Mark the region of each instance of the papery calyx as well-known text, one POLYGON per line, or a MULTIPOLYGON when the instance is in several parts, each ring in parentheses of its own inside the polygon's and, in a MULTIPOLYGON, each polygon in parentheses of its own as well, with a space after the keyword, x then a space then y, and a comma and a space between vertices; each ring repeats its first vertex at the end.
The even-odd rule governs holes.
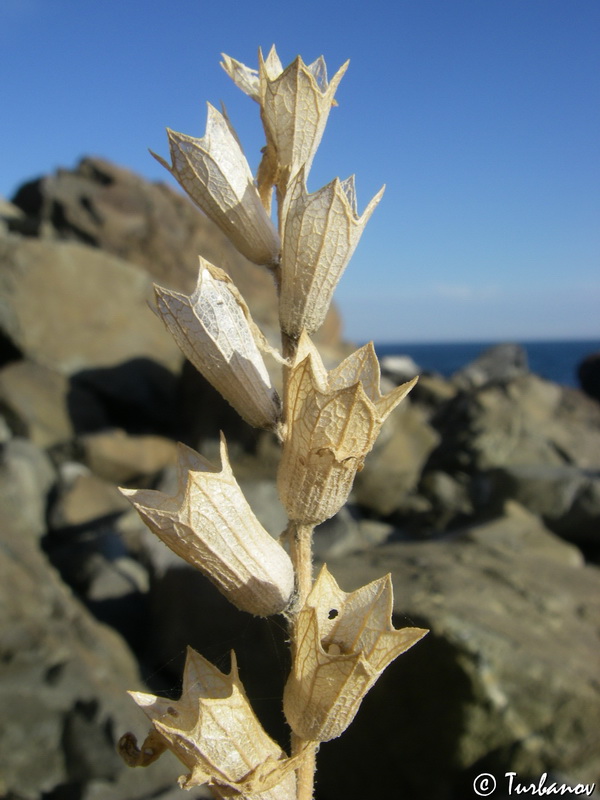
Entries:
MULTIPOLYGON (((261 86, 259 70, 251 68, 223 53, 221 65, 225 71, 239 88, 245 93, 257 102, 261 104, 261 86)), ((262 51, 259 47, 259 57, 262 62, 262 67, 269 79, 274 80, 282 73, 283 67, 277 54, 275 46, 272 46, 266 59, 262 59, 262 51)))
POLYGON ((254 263, 274 267, 279 263, 280 245, 279 236, 265 210, 253 180, 251 170, 227 119, 209 103, 205 137, 195 138, 167 129, 172 164, 170 165, 158 155, 151 153, 175 178, 191 198, 228 237, 241 254, 254 263))
POLYGON ((224 437, 221 441, 221 469, 217 468, 192 449, 182 444, 178 444, 178 489, 174 496, 155 490, 137 490, 121 489, 151 530, 173 551, 208 577, 227 598, 240 609, 259 616, 268 616, 282 612, 289 604, 294 588, 294 572, 290 558, 283 548, 261 525, 246 500, 233 474, 228 458, 224 437))
POLYGON ((267 139, 267 151, 263 160, 272 164, 285 183, 304 165, 308 174, 313 159, 322 137, 337 88, 348 66, 347 61, 328 82, 326 64, 322 56, 307 66, 300 55, 284 69, 273 46, 266 60, 259 49, 259 70, 253 70, 227 56, 223 56, 222 66, 238 86, 261 105, 261 114, 267 139))
POLYGON ((200 270, 195 291, 189 296, 157 286, 155 292, 158 313, 187 358, 248 423, 256 427, 275 428, 279 420, 280 404, 257 343, 264 338, 252 320, 248 307, 227 274, 200 257, 200 270))
POLYGON ((392 624, 393 592, 390 574, 350 593, 343 592, 324 565, 304 606, 298 614, 292 672, 289 677, 284 691, 284 713, 296 736, 313 741, 326 741, 338 737, 353 720, 365 695, 391 661, 414 645, 428 632, 424 629, 416 628, 395 629, 392 624))
POLYGON ((321 326, 329 308, 334 290, 358 243, 366 224, 383 194, 384 186, 370 202, 362 215, 358 217, 354 179, 354 175, 342 182, 337 178, 315 193, 309 194, 306 188, 306 171, 303 167, 290 184, 284 203, 281 269, 281 286, 279 310, 281 328, 288 336, 297 339, 304 328, 310 334, 321 326))
POLYGON ((346 358, 339 366, 328 373, 317 350, 306 333, 300 336, 296 355, 286 388, 286 431, 278 474, 279 494, 291 520, 301 524, 317 525, 334 515, 347 500, 356 472, 361 469, 366 456, 371 449, 386 418, 415 385, 416 379, 401 385, 386 395, 380 393, 380 367, 372 342, 365 345, 346 358))
POLYGON ((186 789, 207 784, 217 798, 236 797, 240 800, 293 800, 296 796, 296 781, 294 771, 298 760, 289 759, 277 744, 267 735, 254 714, 239 678, 235 656, 232 651, 230 675, 226 675, 192 649, 188 648, 184 672, 181 698, 176 701, 141 692, 130 692, 131 696, 152 722, 153 729, 139 750, 132 734, 124 734, 119 743, 120 753, 130 766, 145 766, 148 761, 148 753, 155 754, 157 750, 169 748, 190 771, 179 779, 180 785, 186 789))

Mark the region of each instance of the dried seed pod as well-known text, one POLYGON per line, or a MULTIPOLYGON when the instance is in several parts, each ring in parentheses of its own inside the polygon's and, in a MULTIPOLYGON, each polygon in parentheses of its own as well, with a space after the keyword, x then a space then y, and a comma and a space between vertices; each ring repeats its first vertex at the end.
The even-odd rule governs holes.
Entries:
POLYGON ((304 328, 311 334, 321 326, 329 308, 334 290, 356 247, 368 220, 383 195, 384 188, 372 199, 362 216, 358 217, 355 190, 354 175, 342 182, 337 178, 315 193, 308 194, 305 181, 306 171, 303 167, 289 185, 285 203, 282 242, 281 290, 279 311, 282 330, 296 340, 304 328))
POLYGON ((254 714, 239 678, 235 656, 232 651, 230 675, 226 675, 188 646, 183 679, 182 695, 178 701, 139 692, 128 693, 153 723, 153 729, 141 748, 137 750, 134 737, 128 733, 120 740, 120 750, 128 764, 145 766, 145 749, 155 749, 157 735, 191 772, 178 780, 184 790, 207 784, 217 798, 237 797, 241 800, 294 800, 296 796, 296 781, 294 771, 298 760, 287 759, 280 747, 267 735, 254 714), (139 763, 134 757, 139 752, 139 763))
POLYGON ((351 593, 344 593, 324 565, 297 619, 293 666, 284 691, 284 711, 288 722, 298 737, 315 741, 326 741, 338 737, 354 719, 363 698, 390 662, 421 639, 428 631, 417 628, 394 629, 391 620, 393 605, 393 589, 389 574, 351 593))
POLYGON ((279 237, 262 204, 246 159, 235 136, 230 129, 228 122, 218 110, 208 103, 208 118, 205 136, 201 140, 167 129, 172 164, 170 165, 158 155, 151 153, 176 179, 196 204, 217 224, 239 251, 252 262, 272 267, 279 263, 280 243, 279 237))
POLYGON ((290 518, 300 524, 317 525, 335 514, 347 500, 357 470, 361 469, 366 455, 371 449, 385 419, 416 383, 416 379, 401 385, 383 397, 380 392, 380 368, 371 342, 353 353, 328 374, 318 352, 307 335, 303 332, 286 388, 287 429, 278 474, 278 492, 290 518))
POLYGON ((266 60, 259 49, 259 73, 225 55, 222 66, 238 86, 261 105, 261 114, 267 139, 266 160, 276 162, 279 170, 288 180, 305 164, 307 174, 322 137, 337 88, 348 66, 347 61, 328 82, 326 65, 322 56, 308 66, 299 56, 284 70, 273 46, 266 60))
POLYGON ((273 147, 280 169, 291 178, 304 165, 308 174, 315 154, 321 140, 333 102, 335 93, 349 63, 345 63, 328 82, 326 65, 322 56, 310 65, 306 65, 300 55, 276 77, 264 61, 259 50, 259 74, 263 123, 267 137, 267 147, 273 147))
POLYGON ((172 550, 207 576, 230 601, 240 609, 259 616, 269 616, 283 611, 289 603, 294 587, 294 574, 291 560, 283 548, 261 525, 246 500, 231 470, 224 437, 221 441, 221 469, 217 468, 193 450, 182 444, 178 444, 178 492, 173 496, 154 490, 121 490, 133 505, 149 528, 172 550))
POLYGON ((226 273, 201 258, 197 287, 190 297, 155 285, 155 292, 158 313, 188 359, 248 423, 256 427, 275 428, 278 422, 280 403, 257 345, 255 336, 257 329, 251 318, 247 305, 226 273))

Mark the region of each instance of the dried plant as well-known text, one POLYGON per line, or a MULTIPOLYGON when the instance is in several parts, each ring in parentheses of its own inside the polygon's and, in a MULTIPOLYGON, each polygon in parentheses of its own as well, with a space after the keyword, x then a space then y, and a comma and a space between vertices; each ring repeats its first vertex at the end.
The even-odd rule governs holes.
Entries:
POLYGON ((168 130, 172 165, 159 158, 197 205, 216 223, 245 257, 272 270, 278 289, 284 393, 281 401, 274 389, 260 352, 269 349, 238 290, 225 272, 201 258, 197 288, 188 296, 156 286, 157 311, 186 356, 250 425, 275 431, 282 445, 277 487, 290 521, 278 543, 258 522, 235 480, 222 438, 220 468, 185 446, 179 446, 178 491, 174 496, 151 490, 123 490, 149 528, 172 550, 207 576, 236 607, 257 616, 283 614, 289 625, 292 667, 283 696, 284 712, 292 733, 289 755, 264 732, 245 695, 233 654, 229 676, 189 648, 179 702, 133 691, 132 697, 153 725, 140 749, 131 733, 121 737, 120 752, 130 766, 146 766, 170 748, 189 771, 179 780, 184 789, 207 784, 216 798, 235 797, 248 800, 311 800, 316 756, 320 743, 339 736, 354 719, 362 699, 388 664, 427 633, 419 628, 394 629, 391 621, 393 597, 390 575, 348 594, 341 590, 325 565, 313 585, 312 542, 314 528, 342 508, 386 417, 414 386, 413 380, 382 396, 379 365, 372 343, 360 348, 328 373, 310 336, 323 323, 335 288, 384 189, 373 198, 362 215, 358 216, 353 177, 341 182, 338 178, 310 195, 305 182, 347 63, 328 81, 323 57, 307 66, 299 56, 284 70, 274 47, 265 60, 259 50, 259 70, 255 71, 225 55, 222 66, 236 84, 259 104, 267 142, 255 182, 229 119, 209 105, 206 133, 200 140, 168 130), (278 232, 270 219, 273 188, 277 198, 278 232))

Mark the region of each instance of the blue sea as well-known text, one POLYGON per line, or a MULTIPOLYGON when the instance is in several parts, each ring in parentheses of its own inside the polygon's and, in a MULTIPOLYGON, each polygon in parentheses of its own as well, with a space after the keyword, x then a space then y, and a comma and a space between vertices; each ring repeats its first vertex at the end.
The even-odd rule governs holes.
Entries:
MULTIPOLYGON (((530 341, 518 342, 527 352, 530 371, 546 379, 567 386, 578 387, 577 370, 579 364, 587 356, 600 350, 600 339, 590 340, 530 341)), ((461 343, 375 343, 376 351, 380 358, 386 355, 409 355, 423 371, 436 372, 448 377, 462 367, 476 358, 484 351, 498 342, 461 343)))

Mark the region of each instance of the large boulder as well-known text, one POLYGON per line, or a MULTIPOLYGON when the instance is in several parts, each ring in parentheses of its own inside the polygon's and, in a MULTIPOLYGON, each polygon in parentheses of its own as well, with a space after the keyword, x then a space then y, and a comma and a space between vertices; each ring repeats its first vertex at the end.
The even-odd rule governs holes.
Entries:
POLYGON ((118 485, 135 484, 140 488, 152 483, 158 474, 176 462, 177 447, 175 442, 164 437, 149 435, 130 436, 122 430, 115 429, 83 436, 79 439, 83 450, 83 460, 95 475, 118 485))
POLYGON ((578 550, 545 530, 536 517, 515 504, 509 504, 503 516, 440 541, 394 543, 328 565, 346 592, 391 571, 395 588, 395 626, 419 625, 432 632, 387 670, 366 699, 354 723, 342 738, 321 747, 319 786, 325 798, 363 799, 366 785, 370 796, 405 796, 415 800, 443 800, 471 796, 473 778, 482 771, 501 777, 508 771, 516 771, 522 779, 552 772, 586 783, 596 781, 600 768, 600 690, 597 679, 600 648, 597 622, 600 611, 600 571, 584 565, 578 550))
POLYGON ((578 365, 578 377, 580 386, 585 393, 596 400, 600 401, 600 353, 595 352, 589 355, 578 365))
POLYGON ((182 767, 169 757, 152 772, 131 772, 116 756, 115 743, 121 733, 133 727, 141 735, 147 727, 133 703, 126 697, 126 689, 142 688, 137 666, 124 641, 111 629, 97 622, 72 594, 49 563, 38 542, 44 530, 45 505, 55 477, 48 458, 32 444, 14 438, 4 446, 0 468, 0 664, 0 751, 2 755, 1 796, 28 800, 63 796, 80 800, 138 800, 170 790, 182 767))
MULTIPOLYGON (((467 489, 475 515, 494 514, 505 500, 513 498, 541 516, 552 530, 586 547, 596 547, 598 536, 598 494, 596 473, 600 467, 600 406, 577 390, 562 387, 533 375, 525 375, 502 384, 491 384, 469 391, 461 391, 438 410, 431 421, 441 434, 441 442, 427 464, 427 471, 447 473, 467 489)), ((427 472, 420 482, 426 495, 427 472)))
MULTIPOLYGON (((277 328, 275 296, 270 273, 246 262, 183 196, 97 159, 85 159, 78 167, 22 187, 14 207, 0 207, 0 440, 4 445, 4 466, 0 466, 0 745, 10 755, 1 790, 13 800, 160 800, 182 768, 162 759, 148 770, 128 771, 114 759, 114 739, 131 725, 140 738, 148 727, 124 692, 139 685, 133 650, 158 693, 178 686, 184 648, 190 643, 224 669, 232 646, 239 655, 244 684, 268 729, 287 746, 280 693, 290 668, 286 626, 280 619, 259 620, 236 611, 209 583, 150 533, 113 485, 117 480, 174 492, 173 440, 180 437, 218 464, 218 429, 225 429, 235 473, 258 516, 275 536, 287 522, 273 482, 280 450, 272 434, 256 434, 187 366, 180 378, 180 352, 146 306, 153 280, 187 292, 193 287, 199 252, 229 270, 268 334, 277 328), (11 431, 32 440, 11 439, 11 431)), ((348 734, 322 748, 317 792, 322 800, 403 794, 413 800, 454 800, 472 793, 470 778, 479 771, 517 770, 534 778, 547 769, 586 781, 597 768, 599 705, 592 664, 597 660, 598 571, 584 565, 580 550, 551 534, 536 516, 507 501, 516 497, 555 531, 589 549, 598 520, 600 408, 595 401, 527 374, 518 351, 507 352, 463 383, 426 375, 386 424, 355 485, 354 503, 316 531, 315 550, 349 590, 392 569, 396 586, 395 622, 429 626, 432 633, 386 672, 369 696, 348 734), (475 514, 497 515, 492 521, 426 542, 408 541, 409 520, 420 519, 419 533, 439 533, 475 514)), ((336 345, 338 333, 333 315, 320 340, 336 345)), ((341 360, 334 348, 324 355, 329 367, 341 360)))
POLYGON ((526 350, 520 344, 504 343, 487 348, 481 355, 452 375, 452 382, 461 389, 475 388, 490 383, 502 383, 528 373, 528 362, 526 350))
MULTIPOLYGON (((50 235, 88 244, 143 268, 155 281, 176 290, 190 292, 196 284, 199 254, 229 273, 249 304, 257 322, 273 330, 278 329, 276 293, 272 277, 267 270, 247 261, 212 222, 184 196, 163 183, 150 183, 131 172, 98 157, 85 157, 73 170, 59 169, 56 173, 25 183, 12 200, 25 216, 14 228, 39 235, 50 235)), ((332 309, 319 335, 322 342, 337 344, 341 330, 339 315, 332 309)))
POLYGON ((10 236, 0 239, 0 331, 21 353, 32 361, 69 376, 83 368, 112 366, 133 358, 148 357, 175 371, 179 369, 184 358, 160 321, 146 307, 151 295, 150 277, 140 268, 118 258, 79 243, 38 240, 10 236))
POLYGON ((69 382, 66 376, 49 368, 25 359, 9 363, 0 369, 0 407, 15 433, 28 439, 44 449, 71 440, 74 436, 74 428, 68 409, 69 382))
POLYGON ((25 438, 8 438, 0 446, 0 512, 5 516, 11 532, 17 537, 38 542, 45 533, 46 525, 45 517, 50 494, 56 484, 57 476, 51 461, 45 452, 25 438))
POLYGON ((510 465, 491 471, 488 476, 490 497, 490 504, 497 507, 507 499, 512 498, 542 518, 549 529, 580 546, 593 556, 600 552, 600 477, 597 471, 585 470, 572 465, 557 466, 537 464, 533 465, 510 465))
POLYGON ((363 469, 357 474, 353 491, 353 497, 360 506, 377 515, 386 516, 398 509, 402 504, 407 494, 416 486, 423 467, 432 451, 439 444, 439 435, 429 424, 423 411, 409 401, 405 401, 386 421, 371 453, 365 461, 363 469))
POLYGON ((570 463, 587 470, 600 467, 600 408, 580 393, 562 387, 533 375, 525 375, 501 385, 488 385, 476 390, 460 392, 441 409, 434 422, 442 437, 442 442, 432 460, 432 465, 450 472, 459 471, 479 472, 507 465, 521 465, 542 464, 559 466, 570 463))

